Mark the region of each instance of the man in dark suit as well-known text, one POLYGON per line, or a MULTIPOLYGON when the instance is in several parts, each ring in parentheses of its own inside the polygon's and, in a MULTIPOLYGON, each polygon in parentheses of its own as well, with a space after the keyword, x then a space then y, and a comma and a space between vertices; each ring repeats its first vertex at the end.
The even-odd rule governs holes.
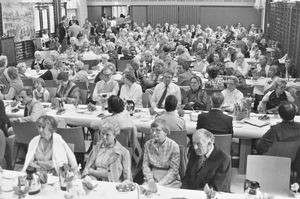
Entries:
POLYGON ((197 128, 195 129, 199 129, 203 128, 213 133, 214 134, 233 134, 233 127, 232 122, 233 118, 227 115, 223 114, 222 110, 221 109, 222 103, 223 105, 224 98, 223 94, 218 92, 219 93, 214 93, 211 97, 212 108, 211 109, 208 113, 203 113, 198 115, 197 128))
POLYGON ((59 42, 61 45, 61 52, 64 52, 66 50, 67 46, 67 27, 68 21, 67 23, 67 18, 68 17, 64 16, 63 15, 61 23, 59 23, 58 28, 58 34, 59 42))
POLYGON ((230 192, 231 174, 231 162, 230 157, 221 150, 214 146, 214 138, 213 134, 208 131, 204 129, 198 129, 193 135, 193 145, 194 147, 191 153, 187 167, 185 176, 182 180, 182 188, 187 189, 192 189, 203 190, 204 186, 207 184, 215 190, 217 191, 230 192))

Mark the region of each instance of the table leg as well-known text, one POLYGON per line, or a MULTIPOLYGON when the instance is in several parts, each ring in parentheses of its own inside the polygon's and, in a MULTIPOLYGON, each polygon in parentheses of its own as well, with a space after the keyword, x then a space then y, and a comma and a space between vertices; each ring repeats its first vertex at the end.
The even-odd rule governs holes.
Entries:
POLYGON ((240 139, 241 144, 240 148, 240 152, 239 167, 238 172, 241 174, 245 174, 246 172, 247 161, 247 157, 250 153, 251 155, 252 145, 252 140, 250 139, 240 139))

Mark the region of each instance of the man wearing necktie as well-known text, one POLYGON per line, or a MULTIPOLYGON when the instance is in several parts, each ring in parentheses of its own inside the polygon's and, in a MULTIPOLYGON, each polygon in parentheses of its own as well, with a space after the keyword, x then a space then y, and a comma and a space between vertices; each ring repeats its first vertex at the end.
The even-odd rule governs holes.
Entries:
POLYGON ((210 132, 204 129, 198 129, 193 135, 193 146, 187 167, 185 176, 182 180, 182 188, 187 189, 198 189, 203 190, 205 185, 207 184, 215 190, 225 192, 230 192, 231 176, 231 162, 230 157, 221 150, 214 146, 214 135, 210 132))
POLYGON ((172 80, 174 75, 174 71, 168 69, 164 72, 163 81, 164 82, 159 83, 154 89, 153 94, 151 98, 151 107, 154 108, 163 108, 165 99, 169 95, 173 95, 177 98, 178 102, 178 104, 181 104, 181 93, 180 89, 176 84, 172 83, 172 80))

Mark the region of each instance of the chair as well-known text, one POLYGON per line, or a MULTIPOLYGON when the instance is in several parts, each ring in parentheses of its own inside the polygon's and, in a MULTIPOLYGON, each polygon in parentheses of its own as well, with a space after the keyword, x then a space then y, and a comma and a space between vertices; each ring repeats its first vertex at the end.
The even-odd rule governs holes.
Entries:
POLYGON ((246 179, 259 182, 262 191, 268 193, 276 195, 286 196, 290 193, 289 189, 290 181, 290 173, 291 159, 289 158, 269 156, 259 155, 248 155, 247 160, 247 164, 246 179))
POLYGON ((133 60, 117 60, 117 71, 119 71, 123 72, 129 63, 130 66, 132 62, 132 61, 133 60))
POLYGON ((17 144, 17 150, 16 155, 14 159, 13 165, 13 169, 14 169, 16 161, 17 158, 22 144, 24 145, 28 145, 32 139, 33 138, 38 135, 39 135, 39 133, 35 122, 25 122, 23 123, 11 123, 13 130, 15 134, 15 141, 17 144))
POLYGON ((183 131, 171 131, 167 136, 171 139, 175 141, 179 146, 180 152, 180 162, 179 173, 181 177, 184 177, 188 161, 187 154, 187 131, 185 130, 181 130, 183 131))
POLYGON ((45 80, 45 86, 46 88, 51 87, 57 87, 58 85, 56 81, 57 80, 45 80))
POLYGON ((149 107, 150 99, 150 94, 148 92, 144 92, 143 94, 142 92, 142 102, 143 108, 148 108, 149 107))
POLYGON ((73 153, 74 153, 74 144, 70 143, 67 143, 67 144, 73 153))
POLYGON ((84 138, 83 131, 81 127, 75 127, 71 128, 59 128, 57 129, 57 133, 62 136, 62 137, 65 141, 65 142, 69 143, 74 144, 74 152, 77 153, 85 153, 86 151, 85 143, 84 138))
POLYGON ((300 146, 300 140, 296 140, 298 141, 288 141, 274 142, 267 152, 265 153, 264 154, 264 155, 282 157, 286 157, 291 159, 291 163, 292 162, 295 160, 298 150, 300 146))
POLYGON ((249 93, 251 97, 253 92, 254 87, 252 86, 247 85, 249 86, 237 87, 238 90, 242 92, 244 96, 249 96, 249 93))
POLYGON ((93 94, 96 84, 97 83, 89 83, 88 89, 91 96, 93 94))
POLYGON ((56 96, 57 90, 59 88, 55 87, 45 87, 48 91, 50 96, 50 100, 56 96))
POLYGON ((216 146, 220 149, 226 154, 230 156, 231 156, 231 149, 232 135, 230 134, 214 134, 215 140, 215 146, 216 146))
POLYGON ((97 59, 93 60, 82 60, 83 63, 89 66, 88 69, 88 70, 92 70, 92 67, 96 66, 97 64, 98 66, 99 60, 97 59))
POLYGON ((21 79, 23 83, 24 88, 25 87, 32 87, 33 88, 34 87, 33 82, 34 81, 30 78, 23 78, 21 79))
POLYGON ((82 82, 84 81, 79 82, 81 81, 76 81, 75 83, 79 88, 80 89, 88 90, 88 86, 87 82, 82 82))
POLYGON ((220 89, 204 89, 209 97, 210 96, 214 93, 223 91, 220 89))

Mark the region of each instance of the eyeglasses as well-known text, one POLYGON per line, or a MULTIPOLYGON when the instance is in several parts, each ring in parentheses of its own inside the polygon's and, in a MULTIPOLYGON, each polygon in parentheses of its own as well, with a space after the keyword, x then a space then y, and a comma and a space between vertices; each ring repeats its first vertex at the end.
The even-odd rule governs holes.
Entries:
POLYGON ((152 128, 151 130, 152 134, 159 134, 163 132, 163 130, 159 128, 152 128))

